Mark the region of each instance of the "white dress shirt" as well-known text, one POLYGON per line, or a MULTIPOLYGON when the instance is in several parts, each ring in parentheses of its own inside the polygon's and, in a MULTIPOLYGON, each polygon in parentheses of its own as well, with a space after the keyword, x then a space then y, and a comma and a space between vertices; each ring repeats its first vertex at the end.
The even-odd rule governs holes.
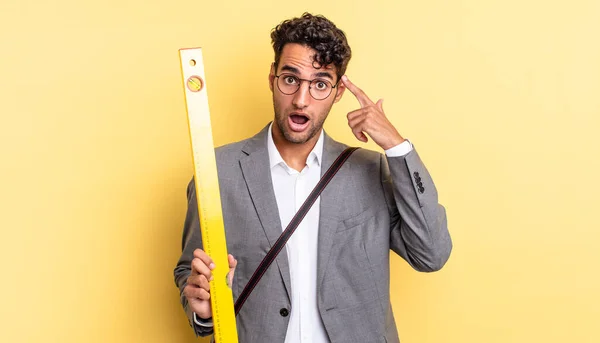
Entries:
MULTIPOLYGON (((320 206, 320 196, 315 202, 287 243, 286 248, 289 264, 291 287, 291 308, 285 343, 324 343, 329 341, 320 317, 317 306, 316 286, 317 268, 317 246, 320 206)), ((283 231, 289 223, 320 179, 324 136, 321 132, 315 146, 307 158, 305 166, 300 172, 286 165, 274 143, 270 126, 268 137, 268 149, 273 187, 283 231)))
MULTIPOLYGON (((287 256, 289 263, 291 286, 291 303, 290 316, 285 343, 328 343, 329 340, 318 311, 316 290, 319 218, 320 212, 320 196, 315 202, 286 245, 287 256)), ((308 156, 305 166, 301 171, 295 170, 287 165, 281 156, 274 143, 272 136, 272 123, 270 124, 268 138, 268 151, 272 182, 283 231, 320 179, 324 136, 322 130, 315 146, 308 156)), ((387 156, 392 157, 405 155, 413 149, 411 143, 408 140, 384 152, 387 156)), ((212 323, 204 323, 198 320, 194 312, 194 321, 200 326, 212 326, 212 323)))

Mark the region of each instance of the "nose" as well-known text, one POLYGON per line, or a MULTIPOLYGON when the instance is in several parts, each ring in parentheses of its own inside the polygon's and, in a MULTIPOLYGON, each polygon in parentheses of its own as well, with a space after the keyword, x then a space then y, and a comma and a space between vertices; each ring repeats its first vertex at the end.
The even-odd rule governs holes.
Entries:
POLYGON ((294 94, 293 103, 294 106, 300 109, 307 107, 310 101, 311 96, 310 93, 309 83, 307 82, 302 82, 298 91, 294 94))

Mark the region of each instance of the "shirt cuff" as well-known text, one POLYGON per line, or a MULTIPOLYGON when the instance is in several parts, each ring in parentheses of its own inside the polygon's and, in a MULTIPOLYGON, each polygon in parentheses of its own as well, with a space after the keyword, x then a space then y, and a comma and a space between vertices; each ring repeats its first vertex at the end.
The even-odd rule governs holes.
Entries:
POLYGON ((211 328, 212 328, 214 324, 211 319, 205 320, 201 318, 197 317, 196 313, 194 311, 193 313, 193 317, 194 323, 202 327, 211 328))
POLYGON ((386 150, 385 151, 386 156, 391 157, 398 157, 403 156, 407 154, 413 150, 413 147, 411 142, 407 139, 406 138, 403 142, 398 145, 386 150))

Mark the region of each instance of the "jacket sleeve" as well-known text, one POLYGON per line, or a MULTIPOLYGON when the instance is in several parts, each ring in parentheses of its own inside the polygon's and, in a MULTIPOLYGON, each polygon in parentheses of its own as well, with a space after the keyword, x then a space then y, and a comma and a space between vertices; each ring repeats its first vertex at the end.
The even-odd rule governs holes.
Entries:
POLYGON ((197 325, 193 319, 193 313, 189 307, 187 299, 183 293, 183 290, 187 283, 187 279, 191 273, 191 262, 193 259, 193 251, 198 248, 203 249, 200 228, 197 202, 194 179, 192 178, 187 188, 187 194, 188 206, 183 230, 182 241, 182 253, 174 270, 174 274, 175 282, 179 289, 181 303, 186 314, 190 325, 194 330, 196 336, 207 336, 213 333, 212 327, 208 327, 197 325))
POLYGON ((405 155, 397 157, 391 157, 381 156, 381 179, 391 219, 390 230, 390 248, 404 259, 416 270, 424 272, 433 272, 441 269, 449 258, 452 248, 452 243, 447 226, 447 220, 445 208, 438 201, 438 196, 436 188, 430 175, 415 149, 405 155))

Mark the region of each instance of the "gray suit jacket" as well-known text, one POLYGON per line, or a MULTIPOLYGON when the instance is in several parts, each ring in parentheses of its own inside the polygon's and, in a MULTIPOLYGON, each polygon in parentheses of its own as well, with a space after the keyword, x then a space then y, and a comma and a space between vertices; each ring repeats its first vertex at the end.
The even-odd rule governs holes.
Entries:
MULTIPOLYGON (((437 192, 430 175, 415 150, 402 157, 389 157, 377 152, 359 148, 347 161, 321 195, 317 266, 317 300, 319 313, 331 342, 400 342, 390 302, 389 248, 397 253, 416 270, 426 272, 438 271, 448 260, 452 246, 444 208, 438 202, 437 192)), ((233 283, 233 294, 236 299, 266 253, 282 232, 277 206, 272 184, 267 146, 268 126, 255 136, 249 139, 217 148, 216 156, 228 252, 235 256, 238 261, 233 283)), ((289 266, 286 252, 282 251, 255 288, 237 317, 237 326, 240 343, 284 342, 289 316, 284 316, 286 310, 291 312, 289 266)), ((176 282, 180 290, 182 304, 197 335, 211 335, 212 330, 194 324, 186 299, 181 292, 186 284, 194 249, 202 247, 194 183, 192 179, 187 190, 188 206, 183 235, 182 254, 174 271, 176 282)), ((323 174, 346 146, 325 135, 322 168, 323 174)))

